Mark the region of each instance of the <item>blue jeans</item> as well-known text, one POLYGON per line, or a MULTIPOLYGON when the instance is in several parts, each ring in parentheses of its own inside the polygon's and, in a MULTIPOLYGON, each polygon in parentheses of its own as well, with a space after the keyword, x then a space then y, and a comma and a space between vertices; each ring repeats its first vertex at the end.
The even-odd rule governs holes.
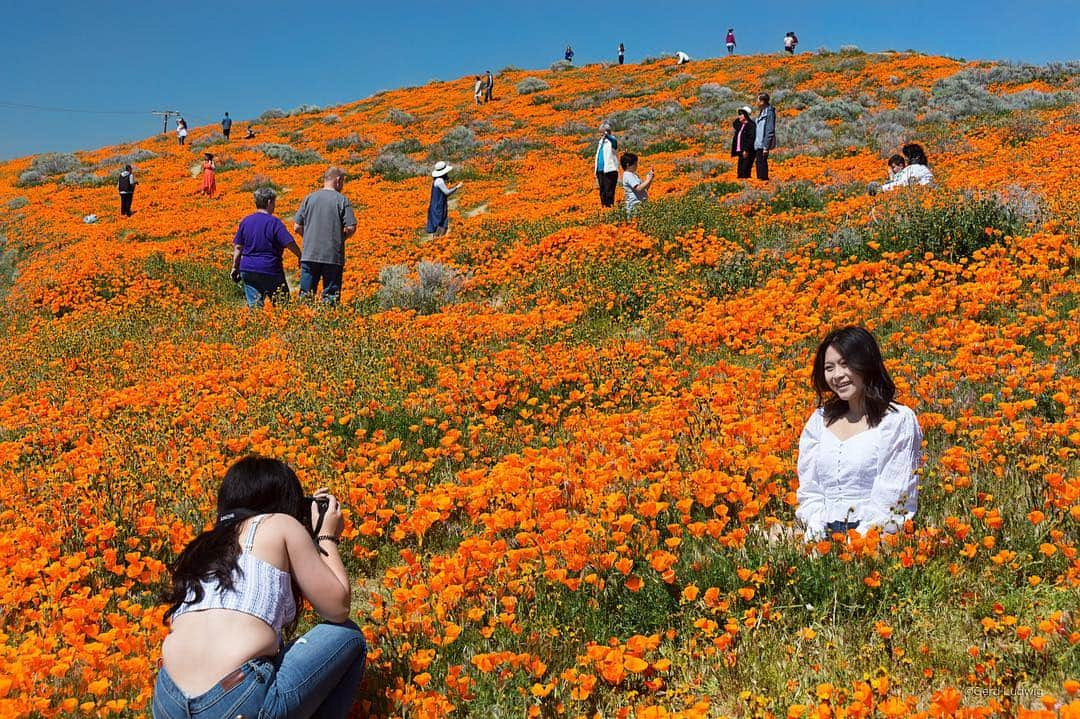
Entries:
POLYGON ((235 719, 238 715, 250 719, 345 719, 350 711, 365 668, 366 645, 359 627, 350 621, 343 624, 321 623, 294 641, 276 657, 261 657, 250 660, 241 666, 242 679, 220 683, 198 697, 189 698, 177 687, 164 669, 159 671, 153 697, 152 712, 154 719, 235 719))
POLYGON ((241 271, 241 276, 248 308, 262 307, 265 299, 269 298, 272 304, 284 303, 288 301, 289 293, 288 286, 284 274, 278 275, 256 272, 241 271))
POLYGON ((323 302, 334 304, 339 300, 343 276, 343 266, 318 262, 300 261, 300 287, 299 294, 301 298, 307 298, 313 296, 321 279, 323 288, 321 298, 323 302))
POLYGON ((846 534, 849 530, 856 529, 859 525, 859 521, 850 522, 841 520, 837 520, 828 523, 825 528, 827 536, 830 536, 835 533, 841 533, 846 534))

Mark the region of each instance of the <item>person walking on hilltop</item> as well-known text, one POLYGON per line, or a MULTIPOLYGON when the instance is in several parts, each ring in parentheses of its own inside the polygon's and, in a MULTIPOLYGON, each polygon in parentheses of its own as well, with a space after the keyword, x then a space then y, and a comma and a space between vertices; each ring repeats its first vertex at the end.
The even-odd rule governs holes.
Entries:
POLYGON ((573 63, 574 52, 571 46, 568 44, 564 52, 564 59, 569 63, 573 63))
POLYGON ((177 121, 176 132, 179 146, 184 146, 186 143, 186 138, 188 134, 187 123, 181 116, 177 121))
POLYGON ((728 55, 733 55, 736 45, 736 41, 734 32, 733 28, 729 28, 727 32, 725 42, 728 55))
POLYGON ((737 179, 747 179, 751 177, 751 168, 753 167, 756 153, 754 148, 756 133, 756 122, 751 118, 752 110, 749 106, 743 106, 738 110, 738 114, 733 124, 733 133, 731 155, 737 158, 737 179))
POLYGON ((616 154, 618 146, 617 140, 611 133, 611 128, 609 123, 605 121, 599 125, 600 137, 595 158, 595 169, 600 197, 602 207, 612 207, 614 203, 615 191, 618 181, 618 175, 619 161, 616 154))
POLYGON ((230 117, 228 112, 225 112, 223 118, 221 122, 222 133, 227 141, 229 140, 231 131, 232 124, 232 120, 230 117))
POLYGON ((618 50, 618 63, 621 67, 624 63, 625 48, 623 43, 619 43, 618 50))
POLYGON ((302 202, 294 217, 294 231, 303 238, 301 261, 300 297, 304 299, 313 297, 318 285, 322 282, 322 301, 327 304, 335 304, 339 301, 345 261, 345 241, 356 232, 357 222, 351 203, 341 192, 346 179, 346 172, 338 167, 329 167, 323 177, 323 188, 309 194, 302 202))
POLYGON ((475 104, 478 105, 482 104, 482 99, 484 92, 484 82, 480 76, 475 76, 474 81, 474 96, 475 104))
POLYGON ((487 69, 484 84, 484 102, 486 103, 493 100, 493 94, 494 78, 491 71, 487 69))
POLYGON ((683 51, 679 51, 675 53, 675 57, 677 61, 676 65, 681 65, 688 64, 691 59, 689 55, 683 51))
POLYGON ((755 155, 755 167, 757 180, 768 181, 768 158, 770 150, 774 149, 776 145, 776 135, 775 131, 776 117, 774 108, 770 104, 770 97, 768 93, 763 92, 758 95, 758 106, 759 112, 756 120, 754 145, 755 155))
POLYGON ((133 173, 132 165, 128 164, 120 174, 118 180, 118 192, 120 197, 121 207, 120 214, 129 218, 133 213, 131 209, 136 182, 133 173))
POLYGON ((216 182, 214 156, 212 153, 204 153, 203 172, 203 180, 201 190, 207 197, 213 197, 216 192, 216 182))
POLYGON ((794 32, 789 31, 789 32, 785 34, 784 41, 784 50, 790 54, 795 54, 795 49, 798 43, 798 39, 794 32))
POLYGON ((436 237, 444 236, 448 230, 448 198, 462 188, 463 183, 459 182, 456 186, 451 188, 446 185, 445 177, 453 170, 453 166, 444 161, 439 161, 434 167, 431 173, 433 180, 427 217, 426 232, 436 237))
POLYGON ((272 305, 288 301, 289 293, 282 260, 284 251, 289 250, 300 260, 301 251, 282 221, 274 216, 277 195, 273 189, 264 187, 254 191, 254 203, 257 211, 242 219, 233 241, 234 251, 231 278, 235 281, 242 281, 248 308, 262 307, 265 299, 269 298, 272 305))

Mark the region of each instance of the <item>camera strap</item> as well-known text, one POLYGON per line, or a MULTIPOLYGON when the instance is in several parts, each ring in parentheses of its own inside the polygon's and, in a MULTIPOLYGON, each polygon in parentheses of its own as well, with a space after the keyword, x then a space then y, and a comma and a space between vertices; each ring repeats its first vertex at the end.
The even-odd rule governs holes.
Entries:
POLYGON ((218 527, 242 521, 248 518, 265 513, 259 512, 245 508, 235 508, 229 510, 218 517, 215 527, 218 527))

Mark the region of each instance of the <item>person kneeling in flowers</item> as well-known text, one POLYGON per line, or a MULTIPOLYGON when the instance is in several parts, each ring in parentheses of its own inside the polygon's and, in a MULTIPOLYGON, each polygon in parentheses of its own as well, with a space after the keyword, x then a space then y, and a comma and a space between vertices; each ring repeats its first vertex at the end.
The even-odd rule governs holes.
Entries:
POLYGON ((877 342, 868 331, 860 327, 847 327, 829 332, 818 347, 811 376, 819 407, 807 422, 800 438, 798 464, 797 518, 804 528, 807 542, 852 529, 865 532, 874 526, 884 533, 896 533, 916 511, 922 434, 914 411, 893 401, 897 390, 884 365, 877 342))
POLYGON ((231 465, 218 491, 216 526, 199 535, 182 550, 172 567, 171 585, 162 596, 169 607, 164 616, 171 629, 163 644, 161 666, 153 694, 152 711, 154 719, 207 719, 317 717, 344 719, 349 714, 364 671, 366 644, 360 628, 350 620, 350 581, 337 548, 345 522, 337 499, 323 488, 306 498, 294 470, 278 460, 250 455, 231 465), (324 620, 286 646, 283 639, 295 630, 304 598, 324 620))

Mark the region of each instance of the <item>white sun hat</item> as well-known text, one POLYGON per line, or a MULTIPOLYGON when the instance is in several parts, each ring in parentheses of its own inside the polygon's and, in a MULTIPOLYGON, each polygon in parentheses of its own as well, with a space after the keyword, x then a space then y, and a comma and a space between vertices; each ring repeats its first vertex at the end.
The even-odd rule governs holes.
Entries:
POLYGON ((436 178, 444 176, 453 170, 453 166, 444 161, 438 161, 430 175, 436 178))

